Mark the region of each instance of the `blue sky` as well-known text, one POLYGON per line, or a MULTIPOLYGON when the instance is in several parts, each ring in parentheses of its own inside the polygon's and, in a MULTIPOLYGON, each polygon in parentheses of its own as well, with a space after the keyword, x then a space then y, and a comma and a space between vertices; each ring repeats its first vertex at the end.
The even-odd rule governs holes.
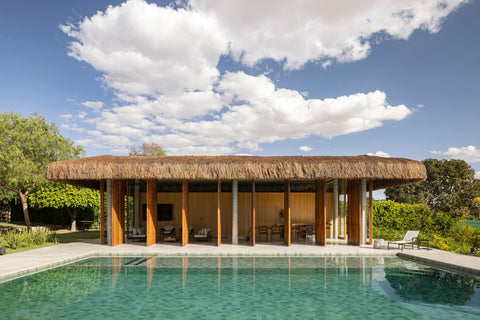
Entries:
POLYGON ((161 144, 169 154, 336 155, 374 154, 422 160, 426 158, 457 158, 466 160, 480 176, 479 90, 480 84, 480 1, 334 1, 283 2, 281 7, 276 1, 209 2, 201 0, 184 1, 173 4, 167 1, 105 1, 0 1, 0 112, 39 113, 58 125, 63 135, 84 146, 88 156, 103 154, 127 154, 130 147, 152 141, 161 144))

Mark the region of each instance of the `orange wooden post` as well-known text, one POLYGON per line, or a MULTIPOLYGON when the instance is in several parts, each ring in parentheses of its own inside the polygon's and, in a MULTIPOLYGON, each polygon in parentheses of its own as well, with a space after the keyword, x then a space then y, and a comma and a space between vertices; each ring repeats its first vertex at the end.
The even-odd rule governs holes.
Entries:
POLYGON ((121 201, 120 196, 121 198, 121 193, 120 189, 121 181, 119 180, 112 180, 112 215, 111 213, 112 225, 111 229, 112 231, 112 246, 114 246, 122 243, 121 240, 121 201))
POLYGON ((146 243, 147 246, 151 245, 156 244, 157 236, 157 197, 156 184, 156 180, 152 179, 147 179, 147 199, 146 226, 147 230, 146 243))
POLYGON ((221 244, 221 181, 219 178, 217 181, 217 246, 220 246, 221 244))
POLYGON ((348 180, 344 179, 344 208, 343 206, 344 214, 344 239, 347 239, 347 220, 348 210, 347 205, 348 207, 347 200, 347 195, 348 191, 347 186, 347 181, 348 180))
POLYGON ((105 182, 104 180, 100 180, 100 210, 99 214, 100 232, 100 243, 101 245, 105 244, 104 229, 105 228, 104 223, 104 218, 105 190, 105 182))
POLYGON ((121 244, 125 244, 125 212, 126 214, 125 205, 125 180, 120 180, 119 183, 119 196, 120 206, 119 210, 120 214, 120 229, 119 240, 121 244))
POLYGON ((287 246, 291 246, 291 219, 290 198, 290 180, 288 179, 284 181, 284 239, 285 243, 287 246))
POLYGON ((256 207, 255 200, 255 180, 252 180, 252 195, 251 199, 252 203, 251 202, 252 218, 252 246, 255 246, 256 237, 255 239, 256 234, 255 229, 256 231, 256 226, 255 222, 256 218, 256 214, 255 205, 256 207))
POLYGON ((182 180, 182 246, 184 246, 188 244, 188 213, 189 209, 188 196, 188 180, 182 180))
POLYGON ((348 188, 348 244, 359 245, 361 244, 362 219, 361 214, 361 200, 360 198, 361 180, 352 180, 348 188))
POLYGON ((315 197, 315 243, 319 245, 326 246, 326 180, 316 180, 315 197))
POLYGON ((129 185, 128 180, 125 180, 125 194, 126 194, 125 198, 126 203, 125 207, 126 225, 126 235, 128 236, 130 230, 129 227, 130 223, 129 214, 129 185))
POLYGON ((373 179, 370 179, 369 188, 369 243, 370 245, 373 244, 373 200, 372 196, 373 190, 373 179))

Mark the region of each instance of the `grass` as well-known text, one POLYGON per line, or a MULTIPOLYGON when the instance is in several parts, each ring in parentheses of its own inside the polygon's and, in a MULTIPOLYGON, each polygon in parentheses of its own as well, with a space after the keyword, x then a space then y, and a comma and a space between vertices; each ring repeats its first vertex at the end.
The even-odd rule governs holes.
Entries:
POLYGON ((82 231, 78 231, 74 232, 68 231, 63 230, 56 233, 56 237, 59 243, 66 243, 75 242, 86 239, 96 239, 100 238, 100 231, 96 230, 82 231))
MULTIPOLYGON (((87 239, 98 239, 100 236, 100 232, 97 230, 79 231, 72 232, 68 230, 64 229, 62 230, 58 230, 53 233, 53 241, 51 240, 44 242, 41 244, 29 243, 24 241, 22 246, 17 243, 12 243, 12 235, 7 235, 7 233, 0 234, 0 246, 6 247, 6 254, 17 253, 54 245, 61 243, 65 243, 76 242, 81 241, 87 239), (8 239, 12 244, 10 247, 8 244, 7 237, 9 237, 8 239)), ((0 222, 0 231, 5 230, 5 231, 12 227, 17 228, 26 228, 24 224, 20 223, 12 223, 0 222)))

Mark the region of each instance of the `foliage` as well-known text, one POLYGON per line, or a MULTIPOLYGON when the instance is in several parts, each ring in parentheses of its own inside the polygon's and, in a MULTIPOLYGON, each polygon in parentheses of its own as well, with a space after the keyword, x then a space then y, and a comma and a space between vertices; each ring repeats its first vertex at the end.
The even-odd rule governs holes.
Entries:
POLYGON ((472 202, 472 204, 475 209, 477 213, 477 218, 480 219, 480 197, 475 197, 472 202))
POLYGON ((449 213, 453 217, 472 217, 477 216, 478 212, 472 200, 480 194, 480 182, 474 178, 475 172, 465 161, 453 159, 449 160, 426 159, 423 162, 426 168, 427 174, 427 178, 424 182, 386 189, 386 199, 404 203, 426 203, 433 211, 449 213))
POLYGON ((160 145, 157 144, 153 142, 151 143, 142 143, 141 147, 135 148, 131 148, 129 154, 131 156, 165 156, 167 155, 160 145))
POLYGON ((480 247, 480 229, 472 228, 466 223, 461 223, 457 218, 452 218, 450 214, 446 213, 436 213, 426 205, 420 204, 412 204, 398 203, 391 201, 383 201, 379 202, 373 202, 373 226, 374 238, 380 238, 389 241, 394 241, 402 238, 407 230, 420 230, 420 237, 432 240, 430 244, 433 248, 464 254, 470 254, 470 247, 480 247))
POLYGON ((0 116, 0 186, 14 193, 18 194, 21 200, 26 224, 29 229, 31 228, 30 221, 28 214, 28 198, 31 191, 38 185, 45 182, 45 174, 47 166, 50 162, 69 159, 76 158, 84 154, 84 149, 80 146, 75 146, 73 142, 68 139, 61 136, 55 124, 47 124, 45 118, 36 113, 29 117, 23 117, 17 113, 2 113, 0 116))
POLYGON ((47 183, 35 189, 30 195, 29 202, 32 207, 39 208, 65 208, 69 214, 71 219, 71 231, 76 231, 76 217, 79 209, 90 209, 95 210, 98 208, 100 200, 100 196, 98 191, 86 188, 83 188, 65 184, 51 183, 47 183))
POLYGON ((43 230, 39 230, 35 231, 20 232, 16 231, 8 231, 0 235, 0 243, 5 246, 12 249, 16 249, 20 247, 26 247, 39 246, 44 244, 48 242, 56 242, 55 234, 49 231, 43 230))
POLYGON ((374 230, 379 227, 390 230, 398 230, 402 231, 411 230, 418 230, 429 231, 433 228, 434 222, 433 218, 434 213, 426 204, 412 204, 398 203, 391 201, 382 201, 378 202, 374 201, 373 204, 374 230))

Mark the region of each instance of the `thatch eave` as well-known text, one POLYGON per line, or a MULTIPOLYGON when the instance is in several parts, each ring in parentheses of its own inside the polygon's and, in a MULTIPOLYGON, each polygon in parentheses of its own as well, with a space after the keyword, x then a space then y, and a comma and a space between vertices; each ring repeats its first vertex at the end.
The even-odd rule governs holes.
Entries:
POLYGON ((266 157, 244 156, 178 156, 156 157, 121 156, 110 156, 106 155, 51 163, 47 169, 47 180, 93 188, 98 188, 100 180, 113 179, 135 179, 180 180, 184 179, 195 180, 274 180, 295 179, 304 180, 327 179, 374 179, 374 190, 426 180, 426 171, 422 162, 400 158, 386 158, 370 156, 346 156, 342 157, 322 156, 307 157, 297 156, 266 157))

